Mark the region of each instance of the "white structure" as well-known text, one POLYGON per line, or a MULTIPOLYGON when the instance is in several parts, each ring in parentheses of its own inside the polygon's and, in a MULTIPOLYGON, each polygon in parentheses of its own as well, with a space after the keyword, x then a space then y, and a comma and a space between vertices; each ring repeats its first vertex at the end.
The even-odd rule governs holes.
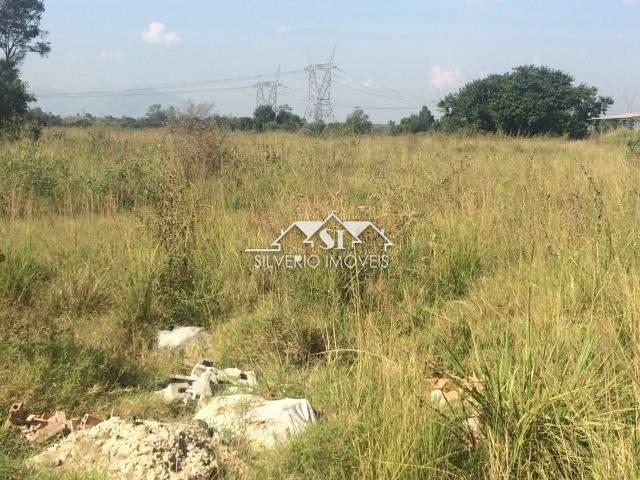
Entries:
POLYGON ((602 134, 604 131, 620 127, 639 128, 640 126, 640 112, 634 113, 627 113, 611 115, 606 115, 598 117, 592 118, 590 120, 593 124, 593 129, 602 134))

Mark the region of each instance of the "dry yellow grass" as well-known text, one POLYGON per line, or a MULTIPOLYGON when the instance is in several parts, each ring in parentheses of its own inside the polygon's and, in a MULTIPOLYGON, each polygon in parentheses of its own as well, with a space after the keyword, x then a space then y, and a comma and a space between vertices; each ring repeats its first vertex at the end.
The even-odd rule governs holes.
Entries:
MULTIPOLYGON (((0 266, 0 408, 19 398, 41 409, 61 408, 149 416, 183 415, 146 402, 158 375, 186 366, 197 354, 205 353, 221 364, 256 369, 261 376, 260 393, 269 396, 306 396, 324 415, 321 423, 286 448, 240 472, 244 477, 271 478, 632 479, 638 476, 637 420, 640 268, 639 235, 640 173, 619 142, 431 136, 322 138, 283 134, 252 135, 92 129, 48 131, 38 144, 22 142, 0 146, 0 250, 7 258, 0 266), (268 243, 276 232, 295 220, 321 218, 334 211, 344 218, 370 220, 385 228, 394 242, 391 268, 379 275, 364 275, 357 282, 337 271, 255 272, 243 249, 268 243), (442 373, 478 376, 487 387, 476 400, 481 405, 484 441, 471 447, 462 437, 459 418, 442 418, 425 399, 428 378, 442 373), (168 359, 151 351, 152 337, 157 328, 170 324, 204 324, 214 333, 208 350, 168 359)), ((0 470, 21 478, 14 439, 0 440, 0 470)))

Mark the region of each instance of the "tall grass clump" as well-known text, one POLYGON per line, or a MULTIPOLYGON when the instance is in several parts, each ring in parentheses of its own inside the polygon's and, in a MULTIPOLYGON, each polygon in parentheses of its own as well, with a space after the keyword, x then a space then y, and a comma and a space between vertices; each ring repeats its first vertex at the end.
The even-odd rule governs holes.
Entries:
POLYGON ((27 305, 31 303, 40 286, 50 278, 50 273, 47 267, 38 260, 33 250, 33 246, 28 245, 20 247, 5 244, 0 247, 0 298, 12 303, 27 305))

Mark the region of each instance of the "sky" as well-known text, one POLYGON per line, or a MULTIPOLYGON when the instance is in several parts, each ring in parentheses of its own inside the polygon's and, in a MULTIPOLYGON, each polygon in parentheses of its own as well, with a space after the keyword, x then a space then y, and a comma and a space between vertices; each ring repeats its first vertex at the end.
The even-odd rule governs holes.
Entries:
POLYGON ((63 116, 86 112, 98 115, 142 115, 150 103, 183 106, 189 101, 212 103, 217 114, 251 115, 256 105, 255 81, 274 80, 278 66, 283 73, 278 104, 290 104, 296 113, 303 114, 307 103, 307 77, 303 69, 310 63, 327 63, 335 46, 335 66, 331 91, 336 119, 341 121, 357 104, 377 123, 396 120, 418 110, 423 103, 436 113, 438 100, 467 82, 491 73, 503 73, 521 64, 540 64, 567 71, 578 81, 597 86, 602 94, 613 96, 615 103, 609 113, 640 111, 640 0, 344 0, 340 1, 178 0, 45 0, 44 26, 53 50, 46 59, 31 55, 23 66, 23 77, 39 98, 38 106, 63 116), (67 97, 62 94, 91 91, 116 92, 117 96, 67 97))

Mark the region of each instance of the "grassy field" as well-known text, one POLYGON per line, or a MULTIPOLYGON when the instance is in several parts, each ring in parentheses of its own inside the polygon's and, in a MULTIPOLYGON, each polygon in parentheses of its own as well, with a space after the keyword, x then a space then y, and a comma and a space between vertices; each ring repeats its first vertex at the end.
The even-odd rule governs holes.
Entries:
MULTIPOLYGON (((163 419, 188 417, 192 411, 164 406, 150 398, 158 379, 169 372, 184 371, 203 353, 220 365, 255 369, 259 376, 259 393, 267 397, 306 397, 322 413, 322 422, 271 455, 244 458, 245 467, 228 471, 229 478, 351 479, 639 479, 638 401, 640 396, 640 170, 618 137, 584 141, 439 136, 322 138, 291 134, 224 134, 203 130, 120 131, 97 129, 49 129, 39 142, 21 141, 0 145, 0 388, 0 411, 5 412, 13 401, 24 400, 32 411, 64 409, 71 415, 89 413, 163 419), (367 219, 384 228, 394 242, 390 268, 382 273, 362 272, 356 277, 337 270, 255 271, 243 249, 268 244, 276 233, 295 220, 323 218, 333 210, 344 219, 367 219), (475 397, 480 406, 483 440, 470 446, 455 414, 443 416, 429 402, 427 378, 444 375, 477 376, 485 386, 475 397), (214 334, 205 349, 170 356, 152 351, 155 331, 169 325, 201 325, 214 334)), ((14 435, 0 431, 0 478, 54 478, 25 470, 20 460, 33 451, 14 435)))

